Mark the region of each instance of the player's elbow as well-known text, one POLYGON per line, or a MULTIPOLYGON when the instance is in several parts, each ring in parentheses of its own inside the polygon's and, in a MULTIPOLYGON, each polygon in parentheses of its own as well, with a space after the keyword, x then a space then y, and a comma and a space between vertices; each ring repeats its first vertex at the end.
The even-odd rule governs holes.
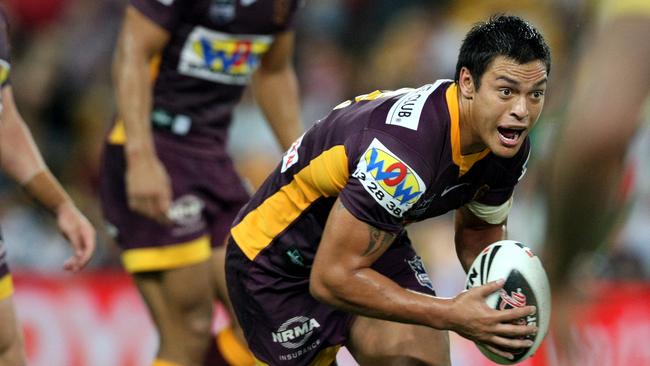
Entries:
POLYGON ((335 270, 331 271, 323 272, 316 272, 312 271, 310 278, 309 288, 311 296, 323 303, 331 305, 335 305, 338 303, 339 295, 339 291, 336 289, 341 287, 343 281, 341 279, 335 272, 335 270))

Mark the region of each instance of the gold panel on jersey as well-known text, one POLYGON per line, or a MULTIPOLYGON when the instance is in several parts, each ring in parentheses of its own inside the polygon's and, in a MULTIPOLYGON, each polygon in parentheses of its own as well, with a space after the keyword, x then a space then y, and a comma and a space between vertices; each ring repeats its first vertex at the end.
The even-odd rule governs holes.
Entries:
POLYGON ((486 149, 480 152, 466 155, 461 154, 460 128, 459 107, 457 93, 458 87, 455 83, 448 87, 445 95, 450 115, 452 157, 453 161, 459 168, 459 177, 468 172, 474 164, 489 154, 490 150, 486 148, 486 149))
POLYGON ((123 252, 122 257, 123 266, 127 272, 131 273, 151 271, 167 270, 187 266, 205 261, 211 256, 211 251, 210 240, 208 236, 204 236, 188 242, 160 247, 151 247, 134 249, 130 249, 123 252))
POLYGON ((12 278, 10 274, 7 274, 1 278, 0 281, 0 300, 7 298, 12 295, 14 290, 13 287, 13 283, 12 278))
POLYGON ((348 161, 344 146, 337 145, 322 153, 313 160, 293 177, 293 180, 269 197, 256 208, 245 216, 242 221, 231 230, 231 234, 243 252, 250 260, 254 260, 258 253, 271 243, 274 238, 282 232, 292 223, 315 201, 321 197, 331 197, 339 194, 347 182, 349 174, 348 169, 348 161))

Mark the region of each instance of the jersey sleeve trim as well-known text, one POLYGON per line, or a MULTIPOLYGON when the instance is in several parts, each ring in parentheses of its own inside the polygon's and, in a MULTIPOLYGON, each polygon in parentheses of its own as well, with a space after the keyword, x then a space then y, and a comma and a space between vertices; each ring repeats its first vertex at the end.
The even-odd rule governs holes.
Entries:
POLYGON ((452 157, 453 161, 459 168, 459 172, 460 176, 464 175, 477 162, 487 156, 491 152, 487 148, 480 152, 472 154, 465 155, 461 155, 460 129, 459 108, 457 93, 458 88, 456 83, 449 86, 446 92, 445 96, 449 112, 451 127, 451 135, 452 157))

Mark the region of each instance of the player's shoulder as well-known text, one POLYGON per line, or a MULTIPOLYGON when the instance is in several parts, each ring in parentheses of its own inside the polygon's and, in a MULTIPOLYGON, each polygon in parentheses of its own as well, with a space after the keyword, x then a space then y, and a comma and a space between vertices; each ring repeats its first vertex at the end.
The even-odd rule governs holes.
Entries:
POLYGON ((431 157, 441 155, 441 151, 449 145, 450 117, 445 95, 447 88, 451 84, 451 80, 440 80, 415 88, 402 89, 392 92, 386 93, 384 100, 374 105, 365 134, 379 139, 388 141, 388 147, 394 146, 404 154, 417 155, 426 160, 431 157))

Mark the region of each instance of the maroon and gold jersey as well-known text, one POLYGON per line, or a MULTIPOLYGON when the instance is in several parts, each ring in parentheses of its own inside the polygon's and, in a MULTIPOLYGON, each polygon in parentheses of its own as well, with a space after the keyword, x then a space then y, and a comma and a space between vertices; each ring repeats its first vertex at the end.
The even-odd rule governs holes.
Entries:
POLYGON ((460 155, 459 109, 456 84, 445 79, 414 89, 405 89, 389 92, 374 92, 343 103, 304 134, 284 156, 282 162, 239 214, 231 230, 232 237, 246 256, 260 265, 275 269, 287 267, 287 259, 303 263, 309 269, 317 249, 330 210, 337 197, 356 218, 373 226, 394 233, 401 233, 407 224, 443 214, 471 202, 493 207, 504 205, 510 200, 514 187, 524 173, 530 147, 528 138, 518 153, 511 159, 498 158, 487 150, 471 155, 460 155))
POLYGON ((233 110, 253 72, 257 67, 263 54, 268 50, 277 34, 291 29, 300 0, 130 0, 131 5, 160 26, 168 31, 171 37, 162 53, 153 93, 152 123, 158 126, 167 126, 174 134, 183 136, 187 143, 205 142, 207 146, 223 150, 233 110))

